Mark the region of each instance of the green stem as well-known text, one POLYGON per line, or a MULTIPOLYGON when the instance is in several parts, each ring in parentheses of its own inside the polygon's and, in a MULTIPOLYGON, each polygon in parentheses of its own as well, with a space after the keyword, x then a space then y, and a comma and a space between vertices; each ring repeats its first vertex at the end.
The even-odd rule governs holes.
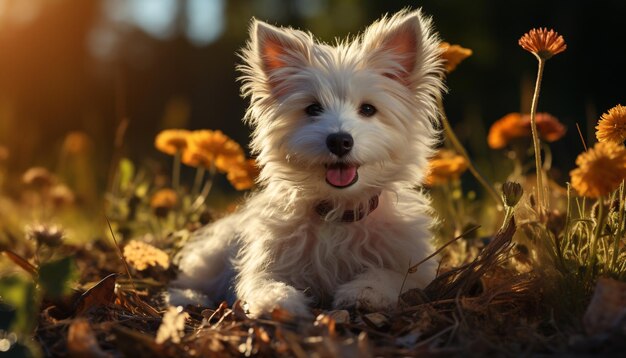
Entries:
POLYGON ((173 172, 173 189, 178 193, 180 193, 180 178, 181 162, 181 158, 182 152, 183 151, 179 150, 175 153, 174 157, 173 172))
POLYGON ((455 206, 454 201, 453 194, 454 190, 451 183, 446 183, 440 187, 442 188, 445 198, 444 200, 448 206, 449 211, 455 226, 454 235, 458 235, 462 229, 461 217, 458 213, 455 206))
POLYGON ((589 260, 589 265, 588 269, 587 274, 588 279, 590 279, 597 260, 597 248, 599 240, 600 240, 605 221, 605 215, 604 211, 603 196, 598 199, 598 216, 596 220, 596 225, 594 229, 591 245, 591 248, 589 260))
POLYGON ((191 193, 191 197, 195 197, 198 193, 203 180, 206 169, 202 166, 198 166, 196 170, 196 175, 194 181, 194 182, 191 193))
POLYGON ((619 272, 615 269, 617 269, 617 262, 619 254, 619 245, 621 240, 624 233, 624 222, 623 224, 624 218, 623 216, 624 212, 624 187, 625 183, 622 181, 619 191, 619 197, 618 220, 618 230, 617 234, 614 239, 613 248, 613 253, 611 263, 611 267, 615 272, 619 272))
POLYGON ((191 212, 193 212, 200 208, 204 204, 209 193, 212 187, 214 177, 216 172, 216 166, 212 163, 209 169, 209 176, 202 189, 200 193, 192 205, 191 212))
POLYGON ((447 118, 443 105, 442 100, 438 98, 438 105, 445 134, 457 152, 465 158, 468 164, 468 169, 489 194, 495 202, 501 205, 503 204, 501 198, 487 181, 476 168, 471 161, 467 152, 455 134, 447 118))
POLYGON ((540 142, 536 122, 536 113, 542 78, 545 64, 545 60, 537 56, 539 62, 537 76, 534 93, 531 106, 530 118, 535 158, 535 162, 537 181, 537 209, 541 215, 546 204, 544 200, 543 186, 540 142))
POLYGON ((514 211, 514 207, 509 206, 505 206, 505 215, 500 230, 505 230, 508 224, 508 223, 513 216, 514 211))

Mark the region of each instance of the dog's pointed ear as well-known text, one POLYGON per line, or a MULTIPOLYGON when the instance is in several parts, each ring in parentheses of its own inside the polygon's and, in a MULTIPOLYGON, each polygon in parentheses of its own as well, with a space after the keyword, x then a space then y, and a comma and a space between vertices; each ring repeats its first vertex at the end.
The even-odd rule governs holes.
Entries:
POLYGON ((289 28, 279 28, 258 20, 254 20, 251 29, 251 39, 252 37, 251 49, 255 54, 259 66, 265 75, 271 88, 274 89, 284 82, 285 77, 290 73, 289 68, 298 68, 304 66, 308 60, 310 43, 311 39, 309 35, 300 31, 289 28))
POLYGON ((412 12, 401 12, 389 18, 384 18, 373 24, 366 30, 363 36, 363 42, 364 56, 369 66, 378 69, 386 76, 399 81, 406 85, 411 85, 413 75, 419 70, 425 56, 425 46, 433 47, 423 41, 430 38, 423 33, 429 30, 429 21, 423 19, 419 11, 412 12))

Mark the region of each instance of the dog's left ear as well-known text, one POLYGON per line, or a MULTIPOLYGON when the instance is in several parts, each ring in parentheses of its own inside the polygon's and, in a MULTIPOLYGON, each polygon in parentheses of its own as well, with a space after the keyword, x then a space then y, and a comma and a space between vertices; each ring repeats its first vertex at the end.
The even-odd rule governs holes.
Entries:
POLYGON ((431 40, 429 35, 430 21, 423 18, 419 11, 412 12, 401 12, 389 18, 384 18, 373 24, 366 30, 363 36, 363 45, 365 60, 368 66, 379 70, 383 74, 410 87, 415 79, 415 73, 419 71, 425 58, 433 47, 431 43, 424 43, 431 40))

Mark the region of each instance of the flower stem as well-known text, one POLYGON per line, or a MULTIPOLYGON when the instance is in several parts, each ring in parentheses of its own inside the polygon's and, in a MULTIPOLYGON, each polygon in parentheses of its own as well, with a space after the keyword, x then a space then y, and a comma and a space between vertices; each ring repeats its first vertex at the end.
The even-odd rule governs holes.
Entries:
POLYGON ((181 163, 181 159, 182 151, 178 149, 174 156, 173 173, 173 189, 178 193, 179 193, 180 185, 180 177, 181 163))
POLYGON ((620 249, 619 246, 621 240, 624 232, 624 216, 623 218, 625 208, 624 207, 624 189, 625 183, 623 180, 619 189, 619 196, 618 219, 618 229, 617 234, 614 238, 613 249, 613 253, 611 263, 611 268, 615 272, 619 272, 617 268, 617 263, 620 249))
POLYGON ((604 201, 602 196, 598 198, 598 215, 596 219, 596 226, 595 226, 592 238, 590 255, 589 260, 589 265, 587 271, 587 278, 590 279, 592 275, 592 273, 597 261, 597 249, 599 240, 600 240, 605 223, 604 201))
POLYGON ((537 181, 537 207, 538 211, 541 215, 546 204, 544 197, 543 179, 542 176, 543 170, 541 158, 541 153, 540 142, 536 122, 536 113, 542 78, 545 64, 545 60, 537 56, 538 62, 539 62, 536 83, 531 106, 530 119, 534 150, 537 181))
POLYGON ((449 122, 441 99, 439 97, 438 101, 438 105, 445 133, 450 142, 457 152, 465 158, 468 164, 468 169, 498 205, 502 205, 502 201, 501 198, 487 181, 476 168, 471 161, 467 152, 456 136, 449 122))
POLYGON ((191 197, 195 197, 199 192, 206 169, 202 166, 198 166, 196 170, 196 175, 194 181, 194 182, 191 193, 191 197))
POLYGON ((195 200, 192 205, 191 211, 193 212, 199 209, 205 202, 207 197, 210 192, 213 183, 216 170, 214 163, 212 163, 209 169, 209 176, 197 198, 195 200))

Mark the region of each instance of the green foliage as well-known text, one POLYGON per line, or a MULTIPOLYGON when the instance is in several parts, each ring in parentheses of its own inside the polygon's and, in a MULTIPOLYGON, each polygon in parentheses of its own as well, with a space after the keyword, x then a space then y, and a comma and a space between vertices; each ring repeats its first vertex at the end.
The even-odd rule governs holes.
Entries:
POLYGON ((135 176, 135 168, 133 162, 127 158, 122 158, 119 163, 118 171, 119 179, 119 187, 121 191, 125 191, 130 187, 135 176))
MULTIPOLYGON (((37 317, 39 313, 39 306, 40 296, 35 288, 35 283, 26 277, 15 275, 0 278, 0 300, 14 310, 14 314, 8 313, 6 315, 11 321, 2 323, 8 325, 9 331, 21 334, 29 334, 33 332, 37 322, 37 317)), ((7 306, 7 311, 11 311, 7 306)))
POLYGON ((75 262, 74 257, 67 257, 42 264, 39 273, 39 283, 44 292, 47 297, 58 298, 65 296, 71 292, 71 286, 78 278, 78 273, 75 262))

